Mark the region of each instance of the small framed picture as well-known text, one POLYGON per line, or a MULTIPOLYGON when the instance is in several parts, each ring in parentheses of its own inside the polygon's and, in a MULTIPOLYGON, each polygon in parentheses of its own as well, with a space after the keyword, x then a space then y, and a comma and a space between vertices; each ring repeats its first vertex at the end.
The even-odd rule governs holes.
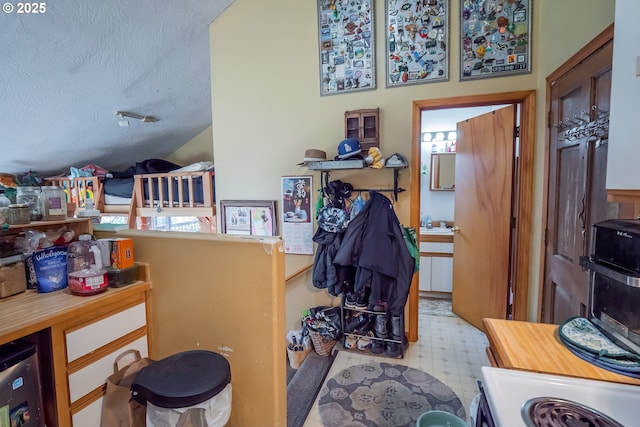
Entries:
POLYGON ((278 233, 276 214, 276 201, 244 200, 220 200, 221 220, 221 232, 228 234, 259 236, 276 236, 278 233))

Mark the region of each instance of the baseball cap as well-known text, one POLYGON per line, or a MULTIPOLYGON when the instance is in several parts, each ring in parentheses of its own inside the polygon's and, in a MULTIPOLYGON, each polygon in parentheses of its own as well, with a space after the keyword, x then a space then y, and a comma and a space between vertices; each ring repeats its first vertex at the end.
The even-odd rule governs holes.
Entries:
POLYGON ((361 147, 358 139, 354 138, 348 138, 340 142, 338 146, 338 155, 336 160, 342 160, 347 159, 360 153, 361 151, 361 147))

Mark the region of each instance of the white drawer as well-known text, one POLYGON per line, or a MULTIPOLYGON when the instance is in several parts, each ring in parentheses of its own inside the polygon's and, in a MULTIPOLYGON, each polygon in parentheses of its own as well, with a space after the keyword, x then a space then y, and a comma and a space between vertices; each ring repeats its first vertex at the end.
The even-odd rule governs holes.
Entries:
POLYGON ((423 252, 448 253, 451 254, 454 248, 453 243, 439 242, 420 242, 420 251, 423 252))
POLYGON ((102 408, 102 403, 103 399, 99 397, 99 399, 89 405, 78 412, 72 415, 72 423, 74 427, 100 427, 101 416, 102 408))
POLYGON ((66 334, 66 339, 67 361, 71 362, 137 329, 146 325, 146 315, 145 302, 93 323, 72 332, 66 334))
POLYGON ((148 357, 148 350, 147 337, 145 336, 129 344, 117 349, 108 355, 73 373, 68 378, 69 382, 70 402, 72 403, 98 387, 105 383, 107 377, 114 373, 114 362, 117 357, 125 351, 131 349, 135 349, 139 350, 142 357, 148 357))

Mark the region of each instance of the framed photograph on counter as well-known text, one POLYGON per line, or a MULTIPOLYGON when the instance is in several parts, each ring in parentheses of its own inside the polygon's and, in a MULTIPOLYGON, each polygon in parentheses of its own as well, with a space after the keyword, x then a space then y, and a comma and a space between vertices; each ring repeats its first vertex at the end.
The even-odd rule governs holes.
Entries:
POLYGON ((352 0, 348 1, 324 0, 317 0, 320 77, 320 95, 329 95, 376 89, 375 66, 374 7, 374 0, 352 0))
POLYGON ((395 87, 432 82, 445 81, 449 79, 448 65, 449 61, 449 0, 419 0, 414 2, 393 0, 386 0, 386 87, 395 87))
POLYGON ((531 6, 532 0, 511 0, 507 1, 489 0, 460 0, 460 45, 461 49, 460 68, 460 80, 465 80, 494 77, 498 77, 531 72, 531 27, 532 15, 531 6))
POLYGON ((255 236, 274 236, 278 234, 278 230, 276 216, 276 201, 245 200, 220 200, 221 220, 221 232, 228 234, 248 235, 255 236))

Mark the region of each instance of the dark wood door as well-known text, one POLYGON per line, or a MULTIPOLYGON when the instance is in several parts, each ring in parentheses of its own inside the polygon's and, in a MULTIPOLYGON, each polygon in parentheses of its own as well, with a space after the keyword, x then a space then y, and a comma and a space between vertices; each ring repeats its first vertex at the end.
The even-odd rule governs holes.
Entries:
POLYGON ((484 331, 483 318, 506 318, 509 295, 509 279, 513 181, 515 138, 515 106, 513 105, 457 123, 457 144, 455 179, 455 224, 459 231, 454 234, 454 247, 452 309, 458 315, 479 329, 484 331))
POLYGON ((581 125, 608 117, 611 80, 612 40, 608 40, 591 54, 552 83, 550 95, 550 113, 549 166, 547 228, 545 236, 545 274, 543 294, 542 321, 550 323, 559 323, 571 316, 586 316, 588 303, 588 276, 579 264, 580 256, 589 255, 592 224, 608 218, 618 217, 621 213, 619 205, 607 203, 605 188, 608 128, 595 133, 581 131, 581 125))

